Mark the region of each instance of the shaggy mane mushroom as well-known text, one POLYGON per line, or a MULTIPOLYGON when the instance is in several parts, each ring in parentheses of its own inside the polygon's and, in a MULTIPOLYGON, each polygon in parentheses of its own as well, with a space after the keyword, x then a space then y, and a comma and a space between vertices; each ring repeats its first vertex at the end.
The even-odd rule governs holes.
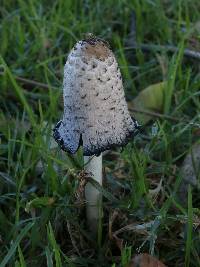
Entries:
MULTIPOLYGON (((64 112, 63 116, 54 129, 54 138, 63 150, 74 154, 82 144, 85 163, 90 162, 85 166, 86 171, 93 173, 94 178, 102 185, 102 161, 101 152, 116 146, 124 146, 138 131, 138 124, 136 120, 130 116, 125 99, 121 73, 114 55, 108 44, 99 38, 90 35, 87 38, 77 42, 69 54, 64 69, 63 93, 64 101, 64 112)), ((88 212, 89 224, 98 219, 98 210, 96 206, 100 198, 100 194, 92 185, 88 184, 85 191, 86 199, 88 203, 88 212)))

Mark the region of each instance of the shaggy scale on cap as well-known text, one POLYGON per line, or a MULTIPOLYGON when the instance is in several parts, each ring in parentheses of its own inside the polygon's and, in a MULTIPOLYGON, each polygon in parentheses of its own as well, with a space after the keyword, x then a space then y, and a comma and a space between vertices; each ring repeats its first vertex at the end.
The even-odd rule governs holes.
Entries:
POLYGON ((138 122, 130 117, 125 99, 121 75, 119 68, 114 55, 106 42, 96 37, 89 37, 89 38, 79 41, 74 47, 68 56, 64 69, 63 93, 64 101, 64 114, 62 120, 58 123, 54 129, 54 137, 62 149, 71 153, 75 153, 81 144, 83 147, 83 154, 87 156, 98 155, 102 152, 114 146, 118 146, 125 145, 130 137, 134 135, 138 129, 138 122))

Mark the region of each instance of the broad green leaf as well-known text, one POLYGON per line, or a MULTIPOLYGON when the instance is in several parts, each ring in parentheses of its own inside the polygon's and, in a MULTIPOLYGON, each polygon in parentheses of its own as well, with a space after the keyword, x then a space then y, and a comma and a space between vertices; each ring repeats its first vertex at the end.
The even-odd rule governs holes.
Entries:
POLYGON ((165 82, 161 82, 159 83, 153 84, 149 86, 140 92, 139 94, 129 105, 130 110, 132 109, 134 113, 134 115, 140 124, 145 124, 150 121, 153 117, 151 114, 146 114, 149 112, 162 112, 164 103, 164 91, 168 88, 166 87, 167 83, 165 82), (136 112, 136 110, 138 111, 140 112, 136 112))

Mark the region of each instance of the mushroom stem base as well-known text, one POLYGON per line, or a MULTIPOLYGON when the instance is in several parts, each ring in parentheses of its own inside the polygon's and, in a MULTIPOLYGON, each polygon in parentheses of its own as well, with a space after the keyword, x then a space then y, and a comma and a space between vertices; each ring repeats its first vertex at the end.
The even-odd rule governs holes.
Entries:
MULTIPOLYGON (((102 196, 101 192, 94 187, 91 183, 87 183, 85 189, 86 209, 88 226, 92 233, 96 234, 98 230, 98 226, 101 218, 102 196)), ((100 186, 102 186, 102 154, 101 153, 99 157, 94 156, 84 156, 84 168, 87 173, 91 175, 94 180, 99 183, 100 186)))

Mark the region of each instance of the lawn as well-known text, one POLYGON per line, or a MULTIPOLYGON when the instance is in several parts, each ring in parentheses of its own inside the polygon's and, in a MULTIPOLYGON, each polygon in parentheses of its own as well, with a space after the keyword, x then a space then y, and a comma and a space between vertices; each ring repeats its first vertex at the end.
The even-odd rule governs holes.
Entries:
POLYGON ((200 92, 200 4, 200 0, 109 0, 105 1, 79 0, 1 0, 0 7, 0 267, 8 266, 23 267, 100 266, 125 267, 133 256, 140 253, 147 253, 157 258, 167 266, 200 266, 200 208, 199 183, 200 149, 198 145, 200 134, 199 98, 200 92), (63 109, 62 91, 63 69, 69 51, 77 41, 82 39, 88 31, 108 41, 119 63, 122 74, 126 97, 131 114, 136 117, 141 125, 141 131, 126 147, 114 149, 106 152, 103 158, 104 185, 102 190, 103 198, 103 216, 99 224, 98 238, 93 238, 86 224, 84 195, 80 193, 84 178, 83 171, 83 159, 81 149, 74 155, 62 152, 52 138, 52 128, 62 115, 63 109), (190 156, 189 167, 190 172, 184 171, 184 158, 190 156), (196 153, 190 153, 196 145, 196 153), (194 167, 195 177, 190 171, 194 167), (149 92, 141 94, 145 88, 149 92))

